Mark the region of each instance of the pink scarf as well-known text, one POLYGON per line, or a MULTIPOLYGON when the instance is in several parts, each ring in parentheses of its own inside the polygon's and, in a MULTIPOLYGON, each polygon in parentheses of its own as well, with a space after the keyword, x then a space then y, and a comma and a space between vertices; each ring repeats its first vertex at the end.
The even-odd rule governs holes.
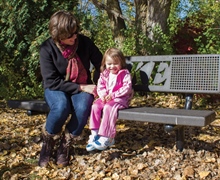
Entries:
POLYGON ((58 47, 61 51, 64 58, 68 59, 68 65, 66 70, 66 74, 65 81, 69 81, 78 83, 79 84, 86 84, 87 82, 87 73, 79 57, 76 52, 76 51, 78 47, 78 41, 76 38, 76 41, 73 46, 62 44, 63 43, 57 44, 58 47))

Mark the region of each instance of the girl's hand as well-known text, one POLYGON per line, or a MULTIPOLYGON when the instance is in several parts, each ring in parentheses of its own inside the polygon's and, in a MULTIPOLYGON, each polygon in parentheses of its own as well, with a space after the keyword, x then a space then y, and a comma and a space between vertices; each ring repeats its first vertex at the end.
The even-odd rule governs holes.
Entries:
POLYGON ((100 98, 104 104, 106 102, 105 97, 100 97, 100 98))
POLYGON ((107 95, 105 98, 105 101, 108 102, 112 100, 112 96, 111 95, 107 95))

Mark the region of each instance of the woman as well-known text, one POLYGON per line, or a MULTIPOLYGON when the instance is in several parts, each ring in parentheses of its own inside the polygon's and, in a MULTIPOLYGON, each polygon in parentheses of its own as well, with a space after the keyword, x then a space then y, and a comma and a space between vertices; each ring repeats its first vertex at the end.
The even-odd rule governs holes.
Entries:
POLYGON ((41 73, 43 78, 44 94, 45 99, 50 108, 50 111, 48 115, 42 131, 43 137, 43 143, 39 160, 39 166, 46 167, 50 159, 53 148, 58 139, 61 141, 57 150, 56 161, 57 165, 61 167, 69 165, 69 146, 70 142, 80 135, 87 122, 96 91, 96 86, 92 83, 90 71, 90 64, 93 64, 98 74, 102 59, 102 54, 92 41, 87 37, 79 34, 79 25, 78 21, 72 13, 64 11, 58 11, 51 16, 49 23, 49 32, 51 37, 42 43, 40 51, 40 61, 41 73), (62 133, 62 127, 66 124, 64 133, 62 133), (67 123, 66 122, 70 113, 71 113, 71 117, 67 123))

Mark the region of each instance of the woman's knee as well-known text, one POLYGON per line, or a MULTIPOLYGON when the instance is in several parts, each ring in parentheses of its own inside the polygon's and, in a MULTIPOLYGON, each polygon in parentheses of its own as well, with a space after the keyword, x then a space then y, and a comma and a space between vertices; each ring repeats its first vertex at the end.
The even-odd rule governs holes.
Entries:
POLYGON ((72 100, 73 106, 75 111, 84 113, 85 112, 90 111, 91 109, 91 108, 94 98, 92 95, 85 93, 84 94, 76 95, 73 97, 72 96, 72 100))
POLYGON ((70 111, 70 105, 68 105, 68 103, 64 101, 60 101, 55 103, 50 107, 51 109, 51 111, 56 111, 58 113, 69 113, 70 111))

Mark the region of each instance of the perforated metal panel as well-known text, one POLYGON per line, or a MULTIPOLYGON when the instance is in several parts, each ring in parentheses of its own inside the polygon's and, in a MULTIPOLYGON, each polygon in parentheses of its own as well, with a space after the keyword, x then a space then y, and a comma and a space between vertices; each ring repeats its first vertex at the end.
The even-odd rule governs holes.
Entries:
POLYGON ((172 57, 171 66, 171 70, 170 89, 173 90, 186 90, 186 92, 200 92, 198 91, 209 93, 214 93, 219 92, 219 56, 215 55, 211 55, 201 56, 197 55, 199 56, 174 56, 172 57))

